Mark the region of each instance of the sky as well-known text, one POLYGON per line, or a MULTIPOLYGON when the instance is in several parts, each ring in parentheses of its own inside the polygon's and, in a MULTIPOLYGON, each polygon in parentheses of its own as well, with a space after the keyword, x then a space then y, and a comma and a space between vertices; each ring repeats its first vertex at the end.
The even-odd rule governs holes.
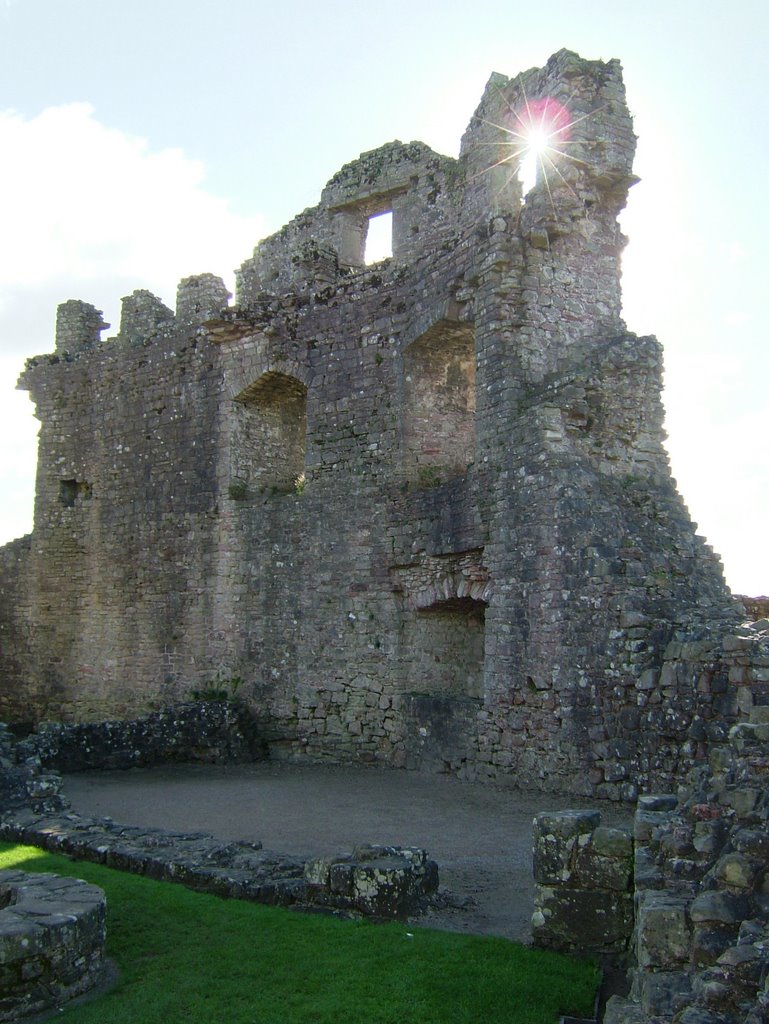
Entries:
POLYGON ((0 432, 0 543, 31 531, 37 425, 29 397, 13 389, 27 357, 52 350, 56 305, 73 297, 95 304, 117 332, 121 297, 147 287, 172 307, 180 278, 209 270, 234 284, 233 270, 250 255, 257 241, 318 200, 324 183, 347 161, 392 139, 423 141, 440 152, 457 156, 460 139, 493 70, 511 77, 566 47, 592 59, 620 58, 639 142, 635 170, 640 177, 621 220, 630 242, 623 257, 624 316, 631 331, 656 335, 664 347, 666 424, 673 473, 696 524, 723 560, 727 581, 736 593, 769 594, 769 548, 765 520, 769 497, 769 319, 766 315, 769 215, 764 182, 769 166, 766 69, 769 7, 764 0, 648 0, 642 5, 616 0, 550 0, 547 4, 497 0, 388 0, 384 3, 223 0, 0 0, 0 432))

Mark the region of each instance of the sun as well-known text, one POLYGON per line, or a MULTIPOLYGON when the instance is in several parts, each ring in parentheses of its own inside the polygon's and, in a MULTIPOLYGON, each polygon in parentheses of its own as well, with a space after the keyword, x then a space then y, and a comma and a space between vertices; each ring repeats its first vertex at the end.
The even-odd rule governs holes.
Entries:
POLYGON ((523 133, 521 142, 522 152, 518 172, 523 194, 526 195, 536 184, 541 172, 547 170, 543 167, 545 158, 553 159, 549 151, 552 145, 552 135, 543 126, 536 126, 523 133))
POLYGON ((511 177, 517 175, 524 196, 538 183, 542 180, 550 194, 550 181, 557 178, 565 180, 557 165, 561 158, 571 159, 567 147, 572 144, 571 129, 581 118, 574 119, 565 105, 552 97, 530 99, 524 96, 524 103, 520 109, 510 108, 510 123, 492 125, 503 131, 506 137, 500 145, 504 147, 504 155, 493 165, 507 164, 511 169, 511 177))
POLYGON ((563 147, 570 141, 570 130, 573 122, 566 107, 551 96, 538 99, 526 100, 522 111, 515 112, 515 128, 511 133, 514 138, 513 148, 520 157, 519 172, 523 194, 528 193, 541 176, 546 182, 549 168, 555 170, 557 158, 564 153, 563 147))

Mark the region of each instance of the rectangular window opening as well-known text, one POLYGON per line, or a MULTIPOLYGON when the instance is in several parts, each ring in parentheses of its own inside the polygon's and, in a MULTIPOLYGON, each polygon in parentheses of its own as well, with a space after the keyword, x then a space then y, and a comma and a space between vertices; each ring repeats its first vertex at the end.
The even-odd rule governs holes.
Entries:
POLYGON ((367 266, 392 257, 392 211, 388 211, 369 217, 365 242, 364 261, 367 266))

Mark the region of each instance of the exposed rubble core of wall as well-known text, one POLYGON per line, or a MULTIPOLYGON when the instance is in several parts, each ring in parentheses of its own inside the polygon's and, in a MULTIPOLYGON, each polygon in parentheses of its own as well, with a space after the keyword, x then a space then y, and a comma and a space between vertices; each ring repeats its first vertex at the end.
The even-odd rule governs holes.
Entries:
POLYGON ((631 185, 635 140, 618 62, 588 61, 562 50, 541 69, 491 78, 454 160, 417 143, 390 143, 344 166, 322 190, 320 203, 259 244, 240 270, 235 306, 221 281, 208 273, 181 281, 174 312, 145 290, 125 298, 119 332, 103 343, 100 311, 75 299, 60 306, 55 352, 30 359, 19 384, 32 395, 41 424, 34 533, 0 551, 1 715, 11 722, 135 717, 185 699, 216 680, 236 680, 275 757, 354 760, 512 780, 521 785, 624 800, 651 786, 669 789, 764 684, 740 657, 740 608, 725 586, 719 562, 696 532, 671 477, 663 444, 660 345, 629 333, 621 317, 619 214, 631 185), (531 109, 559 119, 555 139, 570 135, 552 173, 524 195, 519 176, 521 123, 531 109), (363 252, 370 217, 390 210, 393 222, 393 258, 366 267, 363 252))
MULTIPOLYGON (((631 964, 629 994, 610 998, 604 1018, 605 1024, 763 1024, 769 1017, 769 707, 755 704, 729 731, 724 743, 711 747, 707 761, 695 767, 677 795, 644 795, 638 800, 633 837, 618 830, 601 828, 599 812, 575 811, 538 815, 534 830, 534 868, 537 890, 533 927, 534 944, 571 952, 612 955, 631 964)), ((758 621, 750 637, 754 667, 769 668, 769 620, 758 621)))

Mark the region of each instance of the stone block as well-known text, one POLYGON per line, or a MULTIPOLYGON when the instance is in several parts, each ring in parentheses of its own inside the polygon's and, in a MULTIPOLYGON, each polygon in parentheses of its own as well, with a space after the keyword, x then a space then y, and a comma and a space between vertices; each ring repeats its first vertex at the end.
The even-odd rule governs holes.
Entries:
POLYGON ((691 920, 696 924, 705 923, 716 923, 736 926, 751 915, 751 902, 747 896, 720 891, 706 891, 700 893, 691 903, 689 910, 691 920))
POLYGON ((738 928, 736 924, 729 925, 721 923, 703 922, 695 925, 693 929, 691 949, 691 959, 693 964, 699 967, 710 966, 716 963, 724 952, 733 945, 737 938, 738 928))
POLYGON ((640 1005, 624 997, 612 995, 607 1002, 604 1013, 603 1024, 648 1024, 648 1017, 640 1005))
POLYGON ((603 856, 597 850, 594 842, 577 846, 569 884, 582 888, 624 892, 629 890, 632 880, 632 849, 628 841, 626 854, 618 856, 603 856))
POLYGON ((535 910, 532 920, 532 937, 535 945, 556 950, 587 953, 620 952, 627 947, 633 924, 633 912, 632 895, 625 893, 559 888, 538 885, 536 889, 535 910))
POLYGON ((751 889, 758 873, 762 865, 740 853, 734 852, 723 855, 714 866, 713 875, 722 887, 744 891, 751 889))
POLYGON ((645 1013, 651 1016, 671 1017, 684 1005, 691 992, 691 978, 681 971, 663 971, 640 971, 634 987, 634 995, 645 1013))
POLYGON ((562 812, 538 814, 534 820, 534 839, 533 866, 535 881, 541 885, 567 884, 571 876, 579 839, 590 836, 600 823, 600 812, 568 810, 562 812))
POLYGON ((636 936, 638 964, 644 968, 670 969, 671 965, 682 964, 688 961, 691 943, 691 930, 687 915, 689 900, 665 892, 647 891, 641 895, 637 911, 637 929, 636 936))

